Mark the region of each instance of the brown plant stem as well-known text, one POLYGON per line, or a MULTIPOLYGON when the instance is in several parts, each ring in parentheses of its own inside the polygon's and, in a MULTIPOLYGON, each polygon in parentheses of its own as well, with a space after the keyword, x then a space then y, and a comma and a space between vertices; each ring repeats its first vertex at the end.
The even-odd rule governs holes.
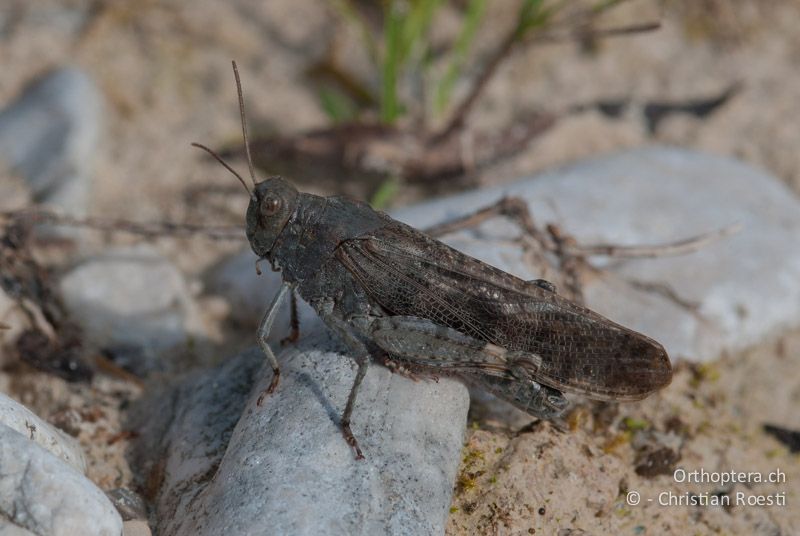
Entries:
POLYGON ((244 231, 240 227, 230 226, 210 226, 169 222, 135 222, 123 219, 90 217, 84 218, 79 218, 42 209, 26 209, 16 211, 0 212, 0 225, 7 225, 15 223, 42 224, 87 228, 100 231, 114 231, 137 235, 149 238, 155 238, 161 236, 168 236, 179 237, 200 235, 213 240, 245 240, 244 231))

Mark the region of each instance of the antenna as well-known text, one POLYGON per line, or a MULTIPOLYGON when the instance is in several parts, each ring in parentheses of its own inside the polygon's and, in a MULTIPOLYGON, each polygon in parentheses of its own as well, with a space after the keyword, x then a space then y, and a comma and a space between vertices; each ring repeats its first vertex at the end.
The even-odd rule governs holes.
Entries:
POLYGON ((238 179, 245 189, 252 200, 257 201, 255 194, 247 187, 246 183, 242 177, 215 152, 211 149, 206 146, 199 143, 193 142, 191 145, 207 152, 213 157, 221 164, 238 179))
POLYGON ((256 184, 253 162, 251 156, 247 128, 247 124, 244 105, 244 101, 242 87, 237 65, 234 59, 231 61, 236 82, 239 104, 243 137, 250 175, 254 185, 256 184))

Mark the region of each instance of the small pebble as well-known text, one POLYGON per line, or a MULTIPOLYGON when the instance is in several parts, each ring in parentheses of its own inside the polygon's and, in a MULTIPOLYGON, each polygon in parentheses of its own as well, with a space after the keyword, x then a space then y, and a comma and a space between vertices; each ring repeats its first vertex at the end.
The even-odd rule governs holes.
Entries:
POLYGON ((145 521, 136 519, 138 520, 129 520, 123 522, 123 536, 151 536, 152 532, 149 526, 145 521))
POLYGON ((126 488, 117 488, 106 492, 107 495, 114 505, 124 521, 147 519, 147 507, 144 498, 136 492, 126 488))
POLYGON ((108 351, 112 357, 117 354, 127 360, 126 365, 136 374, 144 375, 163 366, 158 358, 174 348, 204 339, 204 329, 195 303, 179 270, 149 245, 141 244, 135 246, 114 248, 84 260, 65 274, 60 281, 60 290, 69 314, 83 328, 87 341, 108 351))

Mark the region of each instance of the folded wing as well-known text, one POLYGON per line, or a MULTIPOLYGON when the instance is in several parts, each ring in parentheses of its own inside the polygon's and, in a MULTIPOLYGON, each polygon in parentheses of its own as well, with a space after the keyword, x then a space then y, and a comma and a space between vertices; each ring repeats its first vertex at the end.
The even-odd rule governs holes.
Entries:
POLYGON ((335 254, 375 301, 392 314, 426 318, 507 351, 498 353, 498 363, 514 374, 529 375, 544 385, 596 399, 634 400, 642 398, 668 384, 671 379, 670 361, 662 346, 652 339, 615 323, 554 293, 467 256, 403 224, 397 222, 362 237, 342 242, 335 254))

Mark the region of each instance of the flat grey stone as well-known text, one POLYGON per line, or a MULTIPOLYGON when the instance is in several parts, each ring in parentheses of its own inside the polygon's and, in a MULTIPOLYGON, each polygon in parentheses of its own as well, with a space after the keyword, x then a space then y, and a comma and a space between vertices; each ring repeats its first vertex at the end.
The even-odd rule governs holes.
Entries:
POLYGON ((86 461, 85 456, 79 444, 74 438, 68 436, 40 418, 25 406, 0 392, 0 422, 38 444, 82 473, 86 472, 86 461))
POLYGON ((359 534, 441 534, 444 528, 463 440, 468 399, 465 387, 455 380, 413 382, 376 365, 370 367, 359 394, 352 426, 367 459, 358 461, 343 438, 338 424, 355 374, 355 364, 334 350, 338 346, 325 332, 320 322, 305 318, 306 333, 300 345, 281 352, 282 377, 278 390, 259 408, 254 401, 272 376, 259 349, 251 350, 181 388, 166 404, 178 410, 162 443, 167 452, 165 483, 157 503, 160 535, 359 534), (247 388, 255 378, 260 378, 251 393, 247 388))
POLYGON ((114 248, 82 261, 64 275, 58 284, 68 313, 81 327, 90 343, 128 355, 134 362, 129 365, 136 371, 144 373, 154 366, 153 357, 187 344, 203 335, 202 321, 183 277, 179 270, 146 243, 134 246, 114 248))
POLYGON ((152 471, 154 467, 163 465, 164 480, 156 501, 156 517, 162 534, 175 533, 176 527, 183 522, 188 508, 198 493, 208 485, 225 453, 233 429, 242 414, 246 400, 263 365, 263 358, 257 349, 226 360, 216 368, 192 373, 177 386, 148 391, 149 396, 141 400, 131 412, 130 428, 142 431, 134 449, 135 465, 142 468, 145 473, 152 471))
POLYGON ((102 97, 87 74, 75 67, 62 67, 49 72, 23 89, 19 97, 0 111, 0 166, 5 166, 26 180, 38 201, 55 205, 72 215, 85 215, 91 188, 91 178, 101 127, 102 97))
POLYGON ((37 444, 7 426, 0 424, 0 519, 6 520, 11 524, 40 536, 120 536, 122 529, 122 519, 101 490, 79 472, 37 444))

